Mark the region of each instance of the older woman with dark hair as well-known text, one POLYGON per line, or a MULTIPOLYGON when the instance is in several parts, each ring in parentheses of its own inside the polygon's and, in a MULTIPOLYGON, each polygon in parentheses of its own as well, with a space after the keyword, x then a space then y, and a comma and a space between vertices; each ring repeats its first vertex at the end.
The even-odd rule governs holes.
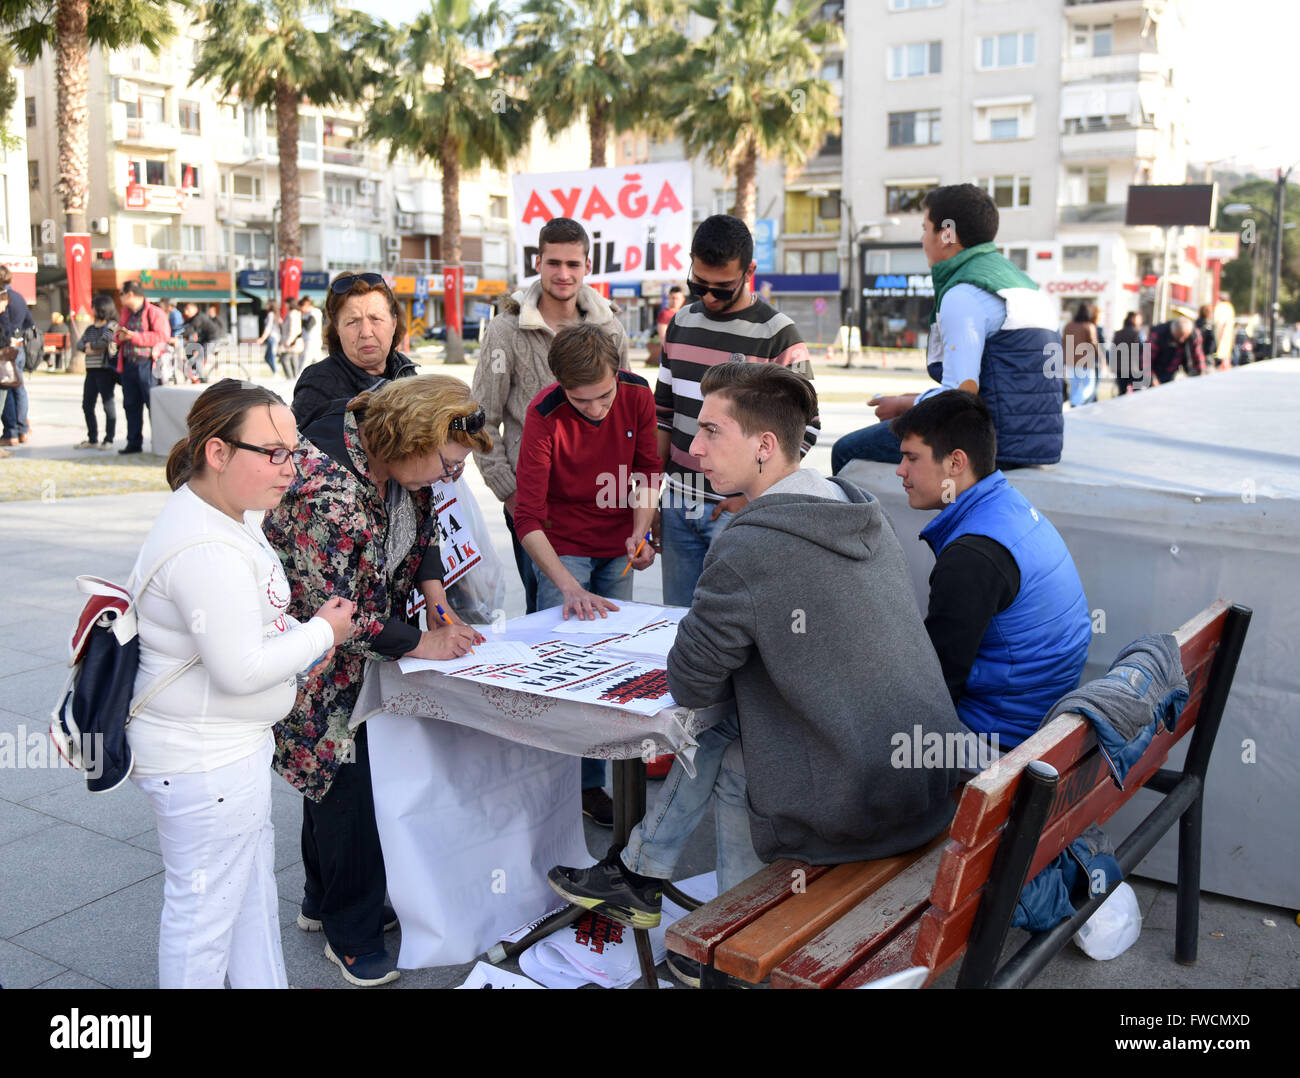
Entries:
POLYGON ((347 273, 339 275, 331 284, 324 311, 326 358, 301 370, 294 391, 292 409, 299 428, 304 431, 336 402, 347 401, 363 391, 375 389, 387 382, 417 374, 417 366, 396 348, 407 334, 404 313, 383 276, 377 273, 347 273))
MULTIPOLYGON (((356 601, 355 633, 328 665, 304 685, 292 712, 277 728, 275 766, 305 797, 301 848, 306 876, 299 927, 326 933, 325 954, 352 984, 370 986, 397 979, 397 971, 383 944, 383 932, 393 921, 383 908, 386 880, 374 810, 365 725, 349 731, 349 722, 362 685, 366 660, 393 661, 400 658, 449 659, 462 656, 483 637, 459 620, 447 605, 430 486, 459 475, 471 450, 490 451, 483 410, 463 382, 447 376, 429 375, 395 382, 333 406, 303 432, 309 441, 297 481, 265 520, 265 532, 280 555, 292 588, 290 612, 311 610, 325 598, 340 596, 356 601), (408 600, 417 589, 423 595, 433 624, 440 603, 450 621, 423 632, 406 618, 408 600)), ((339 329, 345 340, 379 339, 345 321, 339 329)), ((383 300, 379 289, 361 294, 383 300)))

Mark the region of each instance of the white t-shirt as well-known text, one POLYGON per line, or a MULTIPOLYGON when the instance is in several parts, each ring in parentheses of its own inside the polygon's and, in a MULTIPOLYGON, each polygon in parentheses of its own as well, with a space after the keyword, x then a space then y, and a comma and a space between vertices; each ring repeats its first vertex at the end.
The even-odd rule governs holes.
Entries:
POLYGON ((260 529, 262 513, 246 513, 243 525, 211 506, 185 485, 170 496, 142 547, 133 573, 138 579, 165 553, 194 536, 207 534, 233 540, 243 551, 225 541, 189 546, 163 566, 138 601, 140 656, 135 688, 136 695, 198 653, 201 660, 159 693, 128 725, 128 739, 135 757, 134 772, 144 776, 211 771, 264 749, 272 726, 287 715, 296 700, 296 677, 334 644, 332 628, 321 617, 302 624, 286 613, 291 590, 279 560, 260 529))

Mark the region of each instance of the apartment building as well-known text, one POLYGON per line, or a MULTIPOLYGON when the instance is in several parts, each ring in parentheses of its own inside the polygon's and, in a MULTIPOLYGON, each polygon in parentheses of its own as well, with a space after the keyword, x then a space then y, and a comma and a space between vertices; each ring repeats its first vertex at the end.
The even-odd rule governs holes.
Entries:
POLYGON ((1158 230, 1123 225, 1128 184, 1183 183, 1186 174, 1185 95, 1179 88, 1179 44, 1184 28, 1176 0, 864 0, 847 7, 844 200, 855 212, 845 215, 843 235, 852 245, 864 342, 886 345, 924 346, 931 299, 928 271, 920 246, 921 200, 933 185, 975 182, 991 192, 1002 215, 998 241, 1010 258, 1060 301, 1063 319, 1084 298, 1099 303, 1103 325, 1115 329, 1126 311, 1152 301, 1150 282, 1164 244, 1158 230))
POLYGON ((33 120, 29 114, 24 120, 25 104, 23 73, 16 70, 11 73, 17 81, 17 95, 14 107, 7 116, 0 117, 0 128, 7 137, 0 141, 0 263, 8 267, 13 275, 12 286, 31 303, 36 299, 37 261, 32 255, 28 192, 31 179, 25 141, 33 120))
MULTIPOLYGON (((95 237, 93 288, 112 290, 136 276, 155 294, 219 305, 229 326, 232 313, 241 340, 256 336, 259 310, 272 294, 280 206, 279 157, 274 110, 218 99, 211 87, 190 85, 203 27, 184 22, 177 36, 157 57, 140 48, 90 54, 90 228, 95 237)), ((442 195, 436 167, 402 156, 390 163, 386 148, 362 140, 363 113, 351 107, 319 108, 304 104, 299 114, 298 151, 304 290, 323 303, 329 277, 345 268, 389 272, 417 336, 428 319, 441 319, 441 265, 442 195), (421 288, 416 277, 436 279, 421 288)), ((29 124, 31 237, 41 261, 62 267, 63 212, 56 190, 58 168, 53 59, 46 56, 29 70, 24 100, 29 124)), ((467 277, 466 316, 472 317, 482 299, 505 288, 510 250, 506 176, 489 169, 465 175, 461 188, 463 255, 467 277)), ((48 304, 65 305, 61 274, 50 273, 48 304)))

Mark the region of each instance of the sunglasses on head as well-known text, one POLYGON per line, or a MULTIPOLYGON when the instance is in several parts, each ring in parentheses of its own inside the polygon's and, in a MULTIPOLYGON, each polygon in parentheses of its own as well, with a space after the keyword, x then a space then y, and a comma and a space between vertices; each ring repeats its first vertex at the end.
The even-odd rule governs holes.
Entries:
POLYGON ((330 290, 335 294, 343 295, 349 291, 355 282, 360 281, 373 287, 384 283, 383 274, 367 272, 358 274, 342 274, 331 283, 330 290))
POLYGON ((449 431, 461 431, 469 435, 477 434, 485 427, 486 419, 484 410, 480 407, 474 412, 468 415, 455 418, 449 424, 449 431))

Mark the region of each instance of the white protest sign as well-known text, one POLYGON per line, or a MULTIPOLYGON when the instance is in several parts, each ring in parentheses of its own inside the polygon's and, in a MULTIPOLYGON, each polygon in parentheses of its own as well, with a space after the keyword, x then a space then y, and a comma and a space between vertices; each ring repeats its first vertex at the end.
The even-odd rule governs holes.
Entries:
POLYGON ((543 225, 556 216, 574 219, 586 229, 591 241, 591 272, 586 275, 586 282, 632 277, 637 279, 683 281, 687 273, 692 229, 692 190, 691 165, 686 161, 567 172, 516 175, 512 177, 518 262, 525 285, 536 276, 537 236, 543 225))

